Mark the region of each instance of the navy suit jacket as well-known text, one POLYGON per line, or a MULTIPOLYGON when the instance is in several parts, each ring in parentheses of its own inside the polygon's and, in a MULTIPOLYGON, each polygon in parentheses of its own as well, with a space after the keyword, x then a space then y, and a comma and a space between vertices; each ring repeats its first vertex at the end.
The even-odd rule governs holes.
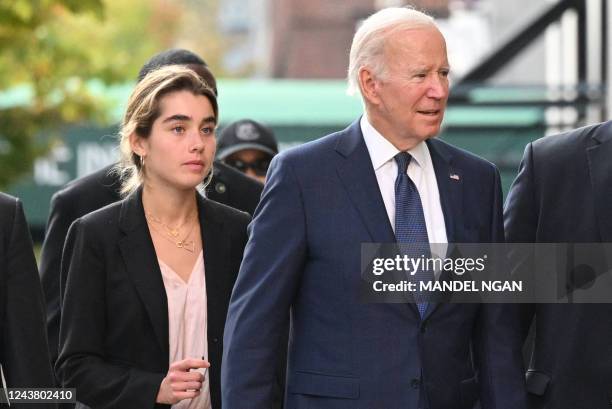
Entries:
MULTIPOLYGON (((568 132, 539 139, 526 147, 519 173, 508 195, 505 212, 506 237, 508 242, 531 243, 579 243, 612 242, 612 120, 568 132)), ((530 337, 528 347, 535 341, 527 378, 530 408, 580 409, 609 409, 612 399, 612 304, 533 304, 524 306, 523 325, 526 330, 535 316, 535 339, 530 337)))
MULTIPOLYGON (((223 409, 264 409, 270 406, 277 348, 287 311, 292 311, 285 402, 286 409, 318 408, 323 409, 417 409, 420 393, 428 398, 430 409, 470 409, 480 398, 483 408, 518 409, 524 406, 524 385, 519 344, 516 340, 514 315, 506 314, 504 306, 437 304, 422 321, 414 304, 368 304, 359 302, 360 268, 360 243, 365 242, 391 242, 395 240, 360 127, 358 120, 347 129, 282 153, 273 160, 261 201, 250 228, 250 237, 231 300, 225 329, 222 377, 223 409)), ((503 242, 502 201, 499 175, 494 165, 436 139, 427 141, 436 173, 449 242, 503 242), (459 180, 449 178, 451 174, 459 175, 459 180)))

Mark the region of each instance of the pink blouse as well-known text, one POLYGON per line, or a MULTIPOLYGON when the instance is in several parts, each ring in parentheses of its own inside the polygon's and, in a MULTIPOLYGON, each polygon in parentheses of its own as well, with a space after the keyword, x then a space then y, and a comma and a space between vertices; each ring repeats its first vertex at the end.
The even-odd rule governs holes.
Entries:
MULTIPOLYGON (((175 271, 158 258, 158 260, 166 292, 168 305, 169 339, 169 363, 189 358, 195 358, 208 357, 207 332, 207 300, 204 261, 202 252, 200 252, 188 282, 184 281, 175 271)), ((193 399, 185 399, 171 407, 177 409, 211 409, 211 405, 209 385, 209 372, 206 370, 206 376, 199 396, 193 399)), ((204 368, 199 371, 204 372, 204 368)))

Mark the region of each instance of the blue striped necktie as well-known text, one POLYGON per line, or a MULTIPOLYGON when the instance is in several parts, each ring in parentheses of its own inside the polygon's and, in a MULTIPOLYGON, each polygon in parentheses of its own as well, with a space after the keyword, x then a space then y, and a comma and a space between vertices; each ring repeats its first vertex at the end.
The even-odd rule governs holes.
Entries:
MULTIPOLYGON (((400 152, 394 158, 398 166, 398 171, 395 183, 395 237, 402 254, 412 258, 418 258, 422 256, 430 257, 429 240, 421 200, 416 186, 407 174, 408 166, 412 158, 408 152, 400 152)), ((410 281, 416 282, 418 289, 419 281, 428 281, 434 279, 431 271, 420 269, 410 277, 410 281)), ((421 318, 425 314, 428 304, 425 296, 418 292, 413 293, 421 318)))

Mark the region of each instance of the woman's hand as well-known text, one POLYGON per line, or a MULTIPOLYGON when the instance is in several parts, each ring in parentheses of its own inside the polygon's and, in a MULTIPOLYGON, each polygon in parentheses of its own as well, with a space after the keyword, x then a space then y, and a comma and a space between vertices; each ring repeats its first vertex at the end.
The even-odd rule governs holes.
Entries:
POLYGON ((175 362, 170 365, 168 372, 161 384, 156 399, 156 403, 167 404, 171 405, 185 399, 191 399, 199 395, 204 379, 204 375, 198 371, 189 372, 193 369, 208 368, 211 364, 207 361, 199 359, 186 359, 175 362))

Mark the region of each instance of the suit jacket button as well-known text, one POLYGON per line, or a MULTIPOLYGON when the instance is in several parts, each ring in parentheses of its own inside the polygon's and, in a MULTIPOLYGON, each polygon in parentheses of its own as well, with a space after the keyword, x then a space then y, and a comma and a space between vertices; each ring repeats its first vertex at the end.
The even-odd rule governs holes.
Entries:
POLYGON ((421 384, 421 383, 420 379, 415 378, 411 380, 410 385, 413 389, 419 389, 421 384))
POLYGON ((422 323, 420 327, 420 331, 421 333, 425 333, 427 329, 427 325, 424 321, 424 323, 422 323))
POLYGON ((212 341, 214 342, 212 343, 218 343, 219 341, 219 339, 215 337, 215 339, 214 337, 212 341))
POLYGON ((217 193, 222 194, 226 192, 226 185, 220 182, 215 185, 215 189, 217 193))

